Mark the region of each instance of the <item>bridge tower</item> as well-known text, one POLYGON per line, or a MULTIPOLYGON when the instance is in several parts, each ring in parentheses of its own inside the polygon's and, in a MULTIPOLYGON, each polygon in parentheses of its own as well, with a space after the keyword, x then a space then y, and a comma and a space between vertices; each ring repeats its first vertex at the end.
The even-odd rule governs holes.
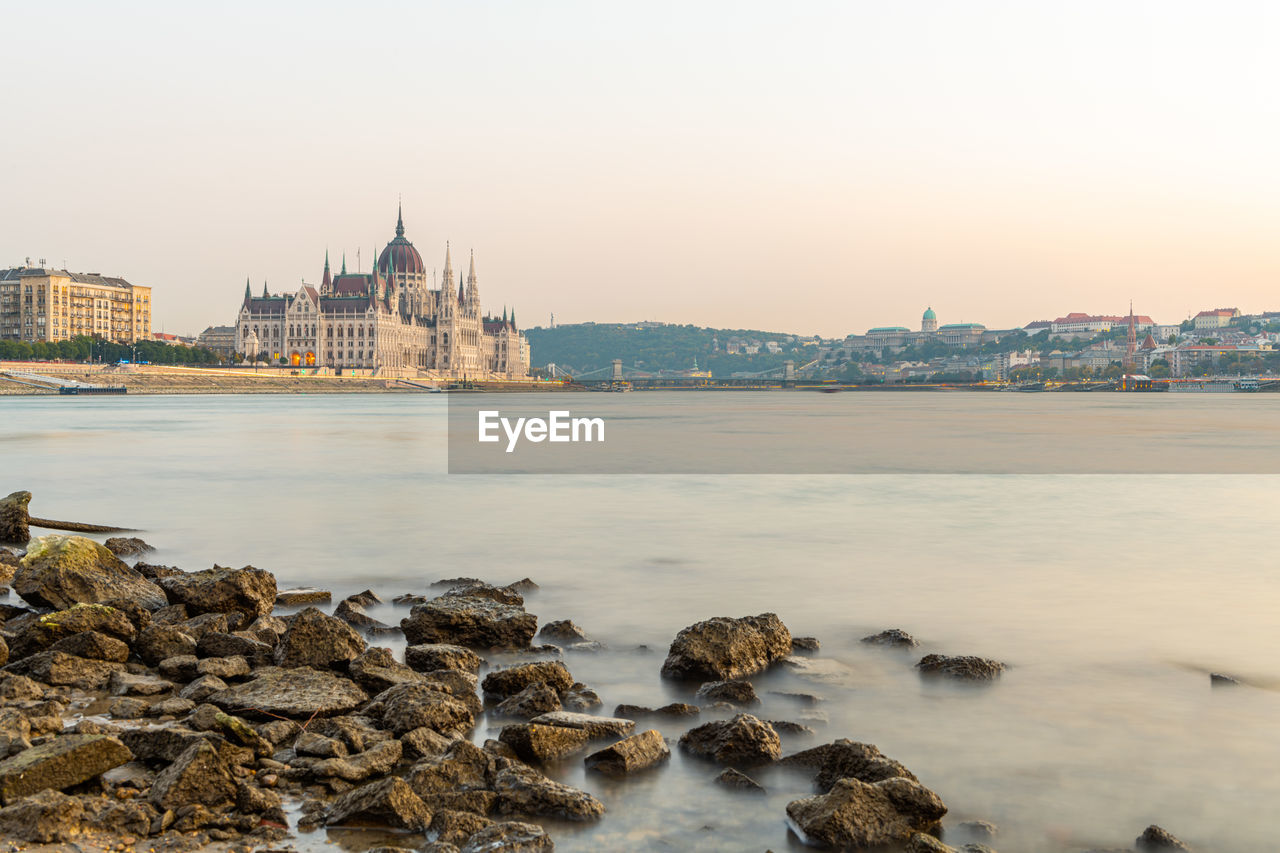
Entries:
POLYGON ((1124 362, 1124 368, 1126 373, 1133 373, 1136 365, 1136 353, 1137 349, 1136 334, 1136 326, 1133 311, 1132 301, 1131 300, 1128 322, 1128 328, 1126 354, 1124 362))
POLYGON ((623 374, 622 359, 613 359, 612 364, 612 371, 611 378, 615 381, 621 381, 623 378, 623 374))

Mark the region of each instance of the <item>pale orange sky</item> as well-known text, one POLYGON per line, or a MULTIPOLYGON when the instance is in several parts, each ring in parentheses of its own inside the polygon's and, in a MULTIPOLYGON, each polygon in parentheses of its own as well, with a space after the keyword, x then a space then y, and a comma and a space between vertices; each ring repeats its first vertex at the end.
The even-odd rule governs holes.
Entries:
POLYGON ((474 246, 485 307, 515 306, 521 325, 642 319, 837 335, 885 324, 916 326, 926 304, 945 322, 974 321, 1001 328, 1074 311, 1121 313, 1128 305, 1167 323, 1204 308, 1277 309, 1280 115, 1273 89, 1280 76, 1280 8, 1268 3, 642 3, 235 4, 202 8, 160 4, 50 3, 6 8, 6 45, 0 56, 4 201, 0 208, 0 265, 44 258, 52 265, 120 275, 155 288, 155 328, 185 333, 232 321, 248 275, 256 292, 318 282, 325 250, 353 266, 392 237, 397 197, 403 196, 407 230, 429 267, 442 265, 446 239, 462 254, 474 246))

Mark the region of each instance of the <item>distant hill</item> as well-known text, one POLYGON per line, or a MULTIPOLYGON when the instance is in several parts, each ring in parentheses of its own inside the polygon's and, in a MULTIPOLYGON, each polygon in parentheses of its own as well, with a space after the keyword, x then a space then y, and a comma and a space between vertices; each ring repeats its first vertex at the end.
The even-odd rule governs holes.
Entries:
POLYGON ((728 376, 735 371, 758 372, 780 366, 786 359, 794 359, 799 364, 813 359, 817 347, 803 345, 802 337, 787 333, 740 329, 719 329, 686 325, 647 323, 584 323, 558 326, 552 328, 536 327, 523 330, 531 345, 533 366, 542 368, 550 362, 571 372, 584 373, 610 365, 615 358, 622 358, 624 365, 649 371, 690 369, 696 361, 700 368, 711 370, 714 376, 728 376), (725 349, 732 340, 761 347, 759 353, 728 355, 725 349), (765 344, 776 341, 781 352, 768 353, 765 344), (718 351, 713 351, 713 343, 718 341, 718 351))

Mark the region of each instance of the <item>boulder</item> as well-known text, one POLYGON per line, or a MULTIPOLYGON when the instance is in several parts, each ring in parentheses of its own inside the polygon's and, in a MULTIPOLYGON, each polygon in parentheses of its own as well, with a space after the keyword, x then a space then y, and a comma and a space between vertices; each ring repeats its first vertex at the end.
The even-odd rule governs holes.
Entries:
POLYGON ((912 635, 900 629, 892 628, 862 638, 860 642, 871 645, 899 648, 915 648, 919 643, 912 635))
POLYGON ((293 748, 298 755, 307 755, 324 758, 339 757, 346 757, 349 753, 347 747, 341 740, 310 731, 302 731, 296 738, 293 748))
POLYGON ((196 655, 197 647, 197 639, 185 630, 174 625, 158 624, 153 623, 140 633, 134 646, 136 652, 143 661, 150 665, 155 666, 165 659, 180 656, 196 655))
POLYGON ((422 672, 446 669, 477 673, 484 660, 474 652, 464 647, 450 644, 420 644, 408 646, 405 651, 405 663, 414 670, 422 672))
POLYGON ((752 684, 746 681, 716 681, 703 684, 697 691, 696 696, 705 700, 725 702, 741 707, 748 707, 760 705, 760 700, 752 684))
POLYGON ((541 826, 529 823, 510 821, 511 822, 494 823, 474 833, 461 848, 459 853, 547 853, 554 850, 554 843, 541 826))
POLYGON ((195 679, 198 675, 199 658, 192 654, 182 654, 162 659, 157 667, 160 674, 164 678, 176 681, 189 681, 195 679))
POLYGON ((197 703, 203 702, 214 694, 227 689, 227 683, 215 675, 207 674, 199 677, 181 689, 178 694, 180 698, 192 700, 197 703))
POLYGON ((404 780, 394 776, 366 784, 342 795, 329 807, 324 820, 325 825, 388 827, 416 832, 424 831, 431 823, 432 815, 429 809, 404 780))
POLYGON ((250 665, 243 656, 235 655, 221 658, 207 658, 198 662, 196 668, 197 674, 204 676, 212 676, 227 680, 236 680, 250 675, 251 671, 250 665))
POLYGON ((561 692, 560 696, 561 704, 566 711, 583 712, 602 706, 603 702, 596 691, 579 682, 575 682, 569 689, 561 692))
POLYGON ((462 734, 474 727, 474 716, 467 704, 434 684, 409 684, 398 684, 377 695, 366 710, 369 715, 381 720, 382 726, 399 736, 420 727, 426 727, 443 734, 462 734))
POLYGON ((510 746, 523 762, 543 762, 561 758, 584 749, 591 737, 585 729, 526 723, 504 726, 499 736, 499 741, 510 746))
POLYGON ((121 741, 104 735, 68 734, 57 736, 0 761, 0 801, 7 805, 15 800, 46 789, 61 790, 93 778, 106 771, 130 761, 134 757, 121 741))
POLYGON ((178 725, 165 725, 148 728, 130 727, 122 731, 119 737, 138 760, 172 763, 192 746, 200 742, 213 742, 214 735, 194 731, 178 725))
POLYGON ((400 738, 407 756, 411 758, 426 758, 438 756, 444 753, 458 738, 443 735, 427 727, 420 727, 404 734, 400 738))
POLYGON ((179 697, 172 697, 152 703, 147 710, 147 715, 153 717, 175 717, 185 715, 195 709, 197 703, 190 699, 179 697))
POLYGON ((971 681, 987 681, 996 679, 1005 671, 1006 665, 1000 662, 975 656, 946 656, 938 654, 931 654, 923 657, 915 666, 922 675, 933 676, 942 676, 971 681))
POLYGON ((541 661, 493 671, 487 674, 481 684, 482 690, 488 695, 504 697, 513 696, 532 684, 542 682, 558 692, 567 690, 574 684, 574 680, 564 664, 558 661, 541 661))
POLYGON ((501 716, 515 717, 529 719, 544 713, 561 710, 561 703, 557 691, 543 682, 536 682, 526 687, 518 693, 507 698, 496 706, 495 713, 501 716))
POLYGON ((716 783, 729 789, 754 793, 766 793, 766 789, 749 776, 734 768, 728 768, 715 777, 716 783))
POLYGON ((661 671, 664 677, 677 679, 728 680, 739 678, 764 670, 773 662, 790 654, 792 640, 790 632, 774 613, 766 613, 758 616, 738 618, 718 617, 694 624, 680 631, 672 643, 661 671))
POLYGON ((392 734, 379 728, 373 718, 362 715, 345 715, 313 721, 307 730, 333 738, 341 740, 351 751, 357 753, 365 751, 377 744, 392 738, 392 734))
POLYGON ((422 759, 412 766, 404 778, 418 795, 425 798, 438 794, 456 791, 483 790, 490 786, 497 771, 495 757, 466 740, 459 740, 452 743, 442 754, 422 759))
POLYGON ((86 631, 55 642, 50 648, 77 657, 94 660, 111 661, 122 663, 128 660, 130 653, 129 645, 120 640, 95 631, 86 631))
POLYGON ((538 636, 545 640, 562 645, 588 641, 589 637, 576 624, 569 620, 559 620, 546 623, 539 632, 538 636))
POLYGON ((651 729, 629 737, 587 756, 584 760, 585 768, 609 775, 620 776, 653 767, 667 760, 670 755, 670 750, 659 731, 651 729))
POLYGON ((315 604, 328 603, 332 600, 331 591, 314 588, 290 588, 292 589, 278 591, 275 600, 276 606, 287 607, 315 604))
POLYGON ((373 745, 368 749, 346 757, 323 759, 311 764, 309 769, 315 777, 329 779, 340 779, 346 782, 359 783, 374 777, 386 775, 399 761, 403 754, 403 747, 399 741, 389 739, 373 745))
POLYGON ((29 505, 32 495, 29 491, 16 491, 0 500, 0 542, 24 545, 30 540, 29 519, 29 505))
POLYGON ((407 641, 412 644, 447 643, 477 648, 514 649, 527 647, 537 628, 537 617, 525 611, 522 606, 502 603, 486 597, 447 594, 412 608, 410 615, 400 622, 407 641))
POLYGON ((18 709, 10 707, 0 707, 0 759, 27 749, 32 745, 30 739, 32 734, 29 718, 18 709))
POLYGON ((237 787, 230 771, 214 745, 209 740, 199 739, 194 742, 171 764, 158 774, 149 794, 150 801, 161 810, 176 809, 195 804, 216 808, 235 800, 237 793, 237 787))
POLYGON ((593 739, 630 735, 635 729, 634 721, 619 718, 603 717, 568 711, 556 711, 543 714, 534 718, 531 722, 548 726, 553 726, 583 730, 593 739))
POLYGON ((158 609, 167 603, 163 590, 126 564, 99 543, 81 536, 50 535, 33 539, 15 574, 12 587, 23 599, 36 606, 64 610, 78 603, 96 604, 113 599, 131 599, 150 610, 158 609))
POLYGON ((871 784, 850 778, 838 780, 828 793, 793 801, 785 808, 792 825, 800 832, 804 841, 843 849, 907 843, 914 833, 928 830, 936 826, 947 810, 938 796, 917 782, 904 778, 896 777, 871 784))
POLYGON ((448 809, 444 809, 434 812, 430 829, 436 836, 437 842, 453 844, 465 844, 472 835, 491 825, 493 821, 472 812, 448 809))
POLYGON ((156 549, 138 537, 109 537, 103 543, 106 548, 118 557, 137 556, 156 549))
POLYGON ((514 814, 556 818, 573 821, 588 821, 600 818, 604 812, 604 806, 595 797, 583 791, 551 780, 532 768, 520 765, 513 765, 497 773, 492 786, 497 795, 495 806, 497 813, 504 815, 514 814))
POLYGON ((770 763, 777 760, 781 754, 781 742, 776 732, 766 723, 751 715, 739 714, 731 719, 707 723, 689 730, 680 738, 679 745, 690 753, 710 758, 727 765, 748 766, 770 763))
POLYGON ((367 702, 369 696, 351 680, 332 673, 303 666, 292 669, 269 669, 260 671, 254 679, 231 687, 209 697, 208 701, 229 712, 236 713, 247 712, 256 716, 269 717, 278 716, 307 719, 313 716, 328 716, 347 712, 367 702))
POLYGON ((420 683, 424 681, 423 676, 413 669, 395 660, 390 648, 373 647, 351 660, 348 669, 348 675, 370 693, 378 693, 398 684, 405 683, 420 683))
POLYGON ((390 627, 369 615, 365 610, 365 606, 352 596, 340 602, 333 612, 333 616, 356 628, 377 633, 385 633, 390 627))
POLYGON ((1170 850, 1189 851, 1189 847, 1162 827, 1153 824, 1147 827, 1137 839, 1135 845, 1138 851, 1166 851, 1170 850))
POLYGON ((0 809, 0 838, 21 840, 38 843, 67 842, 80 833, 82 827, 83 805, 80 800, 54 790, 46 790, 0 809))
POLYGON ((55 643, 85 632, 94 631, 111 638, 128 643, 133 642, 137 634, 136 629, 125 613, 110 606, 81 603, 66 609, 36 617, 19 631, 10 649, 12 658, 21 658, 52 648, 55 643))
POLYGON ((918 781, 917 777, 901 763, 886 756, 874 745, 841 739, 834 742, 798 752, 783 759, 781 763, 788 766, 810 767, 818 771, 815 782, 820 792, 828 792, 839 778, 854 778, 869 784, 897 777, 918 781))
POLYGON ((226 658, 239 657, 250 663, 251 666, 265 666, 273 664, 278 651, 273 646, 240 632, 235 634, 212 630, 207 630, 199 638, 197 650, 200 655, 206 657, 226 658))
POLYGON ((365 651, 366 643, 360 635, 343 621, 325 614, 313 607, 307 607, 292 617, 289 625, 275 649, 275 661, 279 666, 290 667, 306 666, 319 669, 345 665, 365 651))
POLYGON ((175 687, 172 683, 154 676, 124 671, 119 671, 112 674, 110 678, 110 684, 111 692, 115 695, 128 695, 151 696, 169 692, 175 687))
POLYGON ((6 665, 4 671, 15 674, 27 676, 49 685, 75 687, 85 690, 95 690, 104 687, 113 675, 123 669, 123 663, 86 659, 54 650, 48 650, 6 665))
POLYGON ((216 567, 206 570, 162 577, 157 581, 168 597, 168 603, 184 604, 190 614, 240 612, 250 619, 269 614, 273 608, 277 593, 276 581, 272 573, 250 566, 236 569, 216 567))
POLYGON ((821 647, 820 641, 816 638, 812 637, 792 637, 792 654, 810 654, 818 652, 821 647))

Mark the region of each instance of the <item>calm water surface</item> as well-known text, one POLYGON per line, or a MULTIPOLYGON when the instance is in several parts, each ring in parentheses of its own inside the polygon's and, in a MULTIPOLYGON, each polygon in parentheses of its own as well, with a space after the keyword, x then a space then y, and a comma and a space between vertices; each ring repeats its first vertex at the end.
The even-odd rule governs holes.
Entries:
MULTIPOLYGON (((441 396, 143 396, 120 399, 0 398, 0 492, 31 489, 34 515, 137 526, 159 550, 152 559, 189 569, 249 563, 275 572, 282 585, 321 585, 341 596, 369 586, 387 599, 445 577, 468 574, 501 583, 530 575, 542 588, 526 604, 543 621, 570 617, 613 651, 566 659, 575 676, 600 691, 607 714, 617 702, 657 705, 690 697, 657 677, 666 647, 679 628, 706 617, 776 611, 795 634, 820 637, 824 648, 808 672, 781 668, 755 680, 768 719, 796 719, 802 708, 768 690, 818 692, 828 720, 813 738, 784 736, 784 752, 842 737, 871 742, 910 768, 951 807, 944 827, 975 818, 997 822, 1002 853, 1129 845, 1146 824, 1158 822, 1200 850, 1251 851, 1270 848, 1280 785, 1278 617, 1280 602, 1273 537, 1280 478, 1248 475, 448 476, 445 464, 445 402, 441 396), (917 655, 931 651, 996 657, 1012 666, 1000 683, 978 690, 922 682, 911 670, 917 655), (859 636, 899 626, 923 640, 916 656, 861 647, 859 636), (1208 671, 1227 671, 1250 682, 1240 688, 1210 690, 1208 671)), ((730 794, 711 784, 719 768, 675 754, 666 768, 620 784, 586 775, 576 760, 551 769, 551 775, 595 793, 609 810, 594 826, 550 826, 559 850, 799 850, 783 821, 786 802, 809 793, 808 779, 773 770, 756 774, 771 791, 766 799, 730 794)), ((1235 394, 1226 400, 1134 403, 1222 418, 1223 425, 1280 416, 1280 400, 1235 394)), ((702 417, 732 419, 748 394, 698 394, 665 404, 704 408, 702 417)), ((927 405, 973 418, 989 395, 934 395, 927 405)), ((360 851, 374 842, 360 833, 316 833, 302 839, 360 851)), ((1017 395, 1019 407, 1060 406, 1054 395, 1017 395)), ((914 395, 880 395, 880 405, 920 406, 914 395)), ((496 736, 498 724, 484 720, 475 737, 496 736)), ((664 736, 677 738, 685 727, 663 722, 664 736)))

